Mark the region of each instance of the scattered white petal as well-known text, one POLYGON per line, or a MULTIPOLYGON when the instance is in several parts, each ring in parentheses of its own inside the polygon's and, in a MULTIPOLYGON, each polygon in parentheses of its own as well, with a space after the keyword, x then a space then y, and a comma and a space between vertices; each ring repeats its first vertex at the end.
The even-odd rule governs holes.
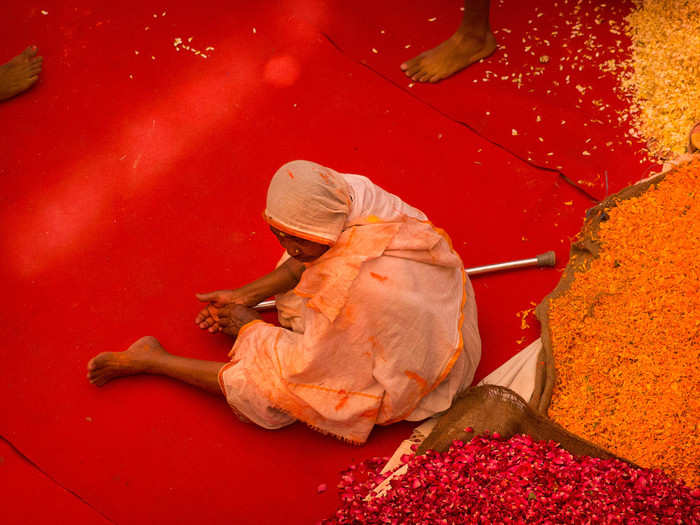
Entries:
POLYGON ((513 136, 517 136, 518 134, 517 130, 516 129, 512 129, 512 134, 513 136))
POLYGON ((49 14, 48 11, 44 10, 41 10, 41 14, 43 15, 47 15, 49 14))
POLYGON ((378 50, 376 48, 372 48, 371 50, 374 54, 378 54, 378 50))
POLYGON ((429 22, 433 22, 437 20, 437 17, 433 17, 428 19, 429 22))

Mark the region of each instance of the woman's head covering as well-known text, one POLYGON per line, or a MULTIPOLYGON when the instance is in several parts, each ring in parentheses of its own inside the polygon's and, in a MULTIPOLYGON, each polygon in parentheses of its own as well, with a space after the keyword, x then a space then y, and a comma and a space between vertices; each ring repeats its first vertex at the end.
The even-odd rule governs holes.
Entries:
POLYGON ((264 218, 272 226, 285 233, 315 242, 328 245, 334 244, 342 231, 351 206, 349 189, 343 177, 333 170, 309 161, 297 160, 288 163, 279 168, 273 177, 268 188, 266 208, 264 212, 264 218))

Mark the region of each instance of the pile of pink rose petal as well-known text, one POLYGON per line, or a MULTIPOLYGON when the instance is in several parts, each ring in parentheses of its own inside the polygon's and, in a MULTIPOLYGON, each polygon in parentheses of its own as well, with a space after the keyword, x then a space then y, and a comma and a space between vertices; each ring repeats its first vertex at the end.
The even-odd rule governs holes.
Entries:
POLYGON ((467 443, 456 441, 446 453, 429 452, 423 456, 405 455, 401 460, 409 465, 407 473, 390 481, 393 488, 380 496, 368 498, 373 488, 390 474, 379 474, 387 458, 372 458, 343 472, 339 486, 342 504, 333 517, 323 520, 323 524, 404 524, 454 524, 533 523, 700 524, 700 489, 692 489, 672 479, 659 470, 641 469, 619 460, 604 460, 588 457, 575 457, 554 442, 537 442, 525 435, 516 435, 506 441, 495 434, 477 436, 467 443))

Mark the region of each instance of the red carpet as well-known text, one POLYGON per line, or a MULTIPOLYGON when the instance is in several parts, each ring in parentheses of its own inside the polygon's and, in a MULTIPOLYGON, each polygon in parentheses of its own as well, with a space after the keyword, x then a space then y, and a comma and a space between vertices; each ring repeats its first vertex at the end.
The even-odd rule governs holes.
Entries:
MULTIPOLYGON (((542 76, 526 91, 510 82, 473 84, 486 68, 501 72, 523 65, 517 42, 532 15, 513 0, 492 8, 494 29, 508 25, 509 66, 493 59, 439 85, 408 88, 397 64, 448 35, 460 18, 457 1, 415 3, 263 2, 191 6, 129 1, 117 7, 65 7, 56 0, 32 7, 11 4, 0 9, 9 24, 0 51, 8 59, 30 43, 38 44, 46 66, 39 84, 29 92, 0 105, 5 131, 0 150, 2 250, 0 277, 5 285, 1 331, 3 337, 0 433, 28 459, 3 444, 0 467, 6 487, 8 523, 312 523, 333 511, 339 470, 368 456, 387 455, 411 432, 411 423, 376 429, 366 447, 351 447, 297 425, 274 433, 239 423, 222 400, 161 378, 141 377, 117 381, 98 391, 85 380, 86 361, 102 350, 122 350, 141 335, 154 334, 171 352, 223 362, 231 340, 199 331, 192 322, 199 308, 193 293, 237 286, 270 269, 281 250, 260 217, 267 183, 277 166, 296 158, 311 159, 341 171, 361 173, 428 213, 434 223, 447 229, 467 266, 527 257, 553 248, 564 263, 570 239, 593 201, 554 172, 540 170, 515 156, 557 167, 597 198, 604 193, 600 170, 608 169, 610 192, 646 174, 634 143, 609 152, 603 148, 609 137, 619 141, 620 127, 603 125, 584 127, 591 110, 573 108, 571 85, 548 94, 542 90, 553 78, 542 76), (590 158, 580 158, 583 136, 592 138, 590 158), (542 116, 541 132, 534 122, 533 111, 542 116), (323 482, 330 488, 322 495, 315 489, 323 482)), ((542 298, 559 281, 557 270, 529 270, 475 279, 484 354, 477 380, 539 335, 533 317, 524 331, 516 314, 542 298)), ((583 99, 610 98, 611 80, 588 78, 595 90, 583 99)), ((550 43, 552 60, 566 36, 550 43)), ((626 4, 607 14, 618 19, 626 4)))

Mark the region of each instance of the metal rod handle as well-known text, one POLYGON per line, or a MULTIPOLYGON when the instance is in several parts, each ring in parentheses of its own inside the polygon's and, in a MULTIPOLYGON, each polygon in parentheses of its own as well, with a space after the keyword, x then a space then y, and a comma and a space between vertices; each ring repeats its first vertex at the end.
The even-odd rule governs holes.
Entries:
POLYGON ((555 251, 549 251, 532 258, 512 261, 465 269, 465 272, 470 276, 504 270, 534 266, 554 266, 556 262, 555 251))
POLYGON ((252 307, 255 310, 266 310, 275 308, 276 304, 276 300, 265 300, 252 307))
MULTIPOLYGON (((505 270, 535 266, 547 266, 551 267, 555 265, 556 261, 555 251, 548 251, 533 258, 517 260, 513 261, 488 265, 465 269, 466 275, 471 276, 505 270)), ((276 304, 276 300, 267 300, 259 303, 251 308, 258 310, 268 310, 274 308, 276 304)))

